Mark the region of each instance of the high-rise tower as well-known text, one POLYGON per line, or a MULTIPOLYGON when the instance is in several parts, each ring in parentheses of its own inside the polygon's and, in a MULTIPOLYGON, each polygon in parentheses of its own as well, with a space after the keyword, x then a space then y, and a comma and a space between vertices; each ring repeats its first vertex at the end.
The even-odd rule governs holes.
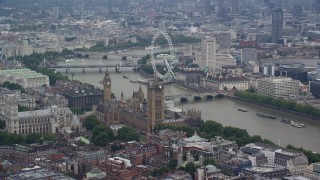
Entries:
POLYGON ((216 68, 216 38, 214 37, 207 37, 204 39, 202 39, 201 44, 201 63, 202 67, 209 67, 216 68))
POLYGON ((239 13, 239 3, 238 2, 240 1, 236 0, 232 0, 232 9, 231 14, 236 15, 240 14, 239 13))
POLYGON ((218 0, 218 17, 223 17, 225 13, 224 5, 224 1, 226 0, 218 0))
POLYGON ((148 124, 147 131, 149 133, 153 133, 153 128, 157 125, 161 124, 165 118, 165 105, 164 88, 163 83, 159 82, 158 80, 154 80, 154 81, 149 82, 147 86, 147 97, 148 117, 148 121, 147 126, 148 124))
POLYGON ((111 80, 108 70, 108 68, 105 73, 104 80, 103 78, 104 92, 104 103, 105 105, 109 103, 111 100, 111 80))
POLYGON ((272 35, 271 39, 273 43, 277 43, 282 39, 283 33, 283 12, 281 8, 277 8, 272 11, 272 35))

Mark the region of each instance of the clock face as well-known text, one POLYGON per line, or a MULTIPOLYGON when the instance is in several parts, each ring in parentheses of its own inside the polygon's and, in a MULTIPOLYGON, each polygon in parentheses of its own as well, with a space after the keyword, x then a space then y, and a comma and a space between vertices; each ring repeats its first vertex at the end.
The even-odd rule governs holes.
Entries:
POLYGON ((109 81, 105 84, 110 85, 110 82, 109 81))

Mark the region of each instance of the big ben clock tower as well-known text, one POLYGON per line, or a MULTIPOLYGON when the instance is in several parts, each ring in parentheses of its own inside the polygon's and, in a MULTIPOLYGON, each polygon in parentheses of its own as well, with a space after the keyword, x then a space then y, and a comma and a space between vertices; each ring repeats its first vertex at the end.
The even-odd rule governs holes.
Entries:
POLYGON ((105 75, 103 80, 104 90, 104 102, 105 106, 107 103, 108 105, 111 99, 111 79, 109 75, 108 69, 106 69, 105 75))

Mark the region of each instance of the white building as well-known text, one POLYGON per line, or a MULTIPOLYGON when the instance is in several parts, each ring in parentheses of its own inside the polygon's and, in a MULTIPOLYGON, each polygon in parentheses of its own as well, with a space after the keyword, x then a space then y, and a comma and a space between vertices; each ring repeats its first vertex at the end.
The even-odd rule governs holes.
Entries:
POLYGON ((216 39, 213 37, 207 37, 204 39, 202 39, 201 44, 201 66, 204 67, 209 67, 216 68, 216 39))
POLYGON ((240 91, 249 89, 249 79, 248 79, 244 77, 224 77, 220 78, 208 79, 206 83, 207 87, 211 87, 214 90, 222 91, 226 89, 227 90, 240 90, 240 91))
POLYGON ((301 82, 298 80, 293 80, 292 78, 282 77, 269 77, 267 78, 262 78, 257 80, 257 93, 267 96, 273 97, 284 98, 289 98, 289 96, 299 94, 301 86, 302 86, 301 82))
POLYGON ((320 178, 320 162, 316 163, 314 163, 306 167, 305 171, 304 172, 304 177, 309 178, 311 180, 319 180, 320 178))
POLYGON ((45 75, 38 73, 29 69, 13 69, 9 70, 0 70, 0 84, 2 84, 6 81, 8 81, 11 83, 15 83, 20 85, 24 88, 35 88, 40 87, 44 85, 49 85, 49 77, 45 75))

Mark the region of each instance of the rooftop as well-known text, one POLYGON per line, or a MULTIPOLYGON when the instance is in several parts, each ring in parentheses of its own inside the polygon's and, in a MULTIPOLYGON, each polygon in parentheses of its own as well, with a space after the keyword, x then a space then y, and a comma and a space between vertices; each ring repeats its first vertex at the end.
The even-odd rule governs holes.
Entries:
POLYGON ((2 75, 14 77, 21 78, 33 78, 42 77, 46 78, 49 77, 40 73, 34 72, 36 71, 32 71, 29 69, 11 69, 9 70, 0 70, 0 76, 2 75))
POLYGON ((192 137, 188 138, 184 138, 184 141, 189 142, 204 142, 209 141, 207 139, 203 138, 202 138, 199 136, 198 135, 196 131, 195 131, 194 135, 192 137))
POLYGON ((74 180, 74 179, 63 175, 49 170, 38 167, 33 167, 35 168, 26 168, 20 173, 13 175, 12 175, 7 178, 9 180, 36 180, 42 179, 61 180, 74 180))

